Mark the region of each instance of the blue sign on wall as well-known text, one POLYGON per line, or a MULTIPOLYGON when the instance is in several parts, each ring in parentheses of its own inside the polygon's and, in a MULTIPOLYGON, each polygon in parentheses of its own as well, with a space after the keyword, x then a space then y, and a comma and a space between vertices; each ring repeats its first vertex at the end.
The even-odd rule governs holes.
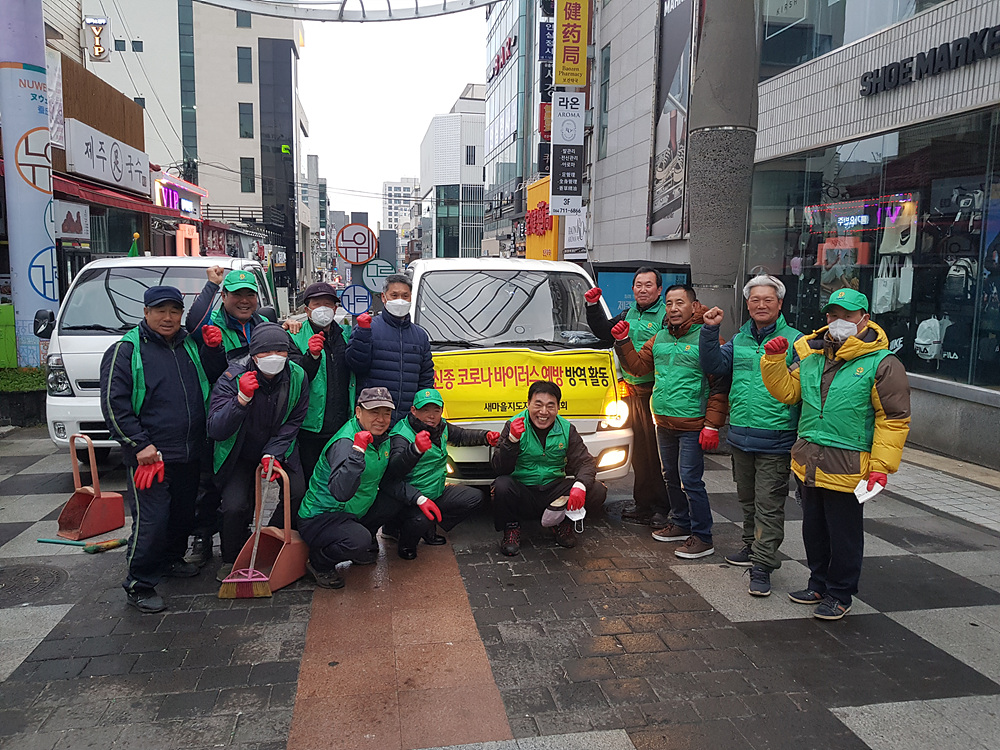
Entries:
MULTIPOLYGON (((602 290, 602 295, 608 306, 612 316, 616 316, 633 305, 635 301, 632 291, 634 271, 597 271, 597 282, 602 290)), ((687 283, 687 276, 683 273, 668 273, 662 273, 664 291, 672 285, 687 283)))
POLYGON ((539 25, 539 60, 544 61, 552 61, 554 52, 554 22, 541 22, 539 25))
POLYGON ((347 312, 353 316, 359 315, 366 312, 371 308, 372 300, 372 295, 364 286, 358 285, 352 285, 345 288, 340 296, 341 302, 347 312))

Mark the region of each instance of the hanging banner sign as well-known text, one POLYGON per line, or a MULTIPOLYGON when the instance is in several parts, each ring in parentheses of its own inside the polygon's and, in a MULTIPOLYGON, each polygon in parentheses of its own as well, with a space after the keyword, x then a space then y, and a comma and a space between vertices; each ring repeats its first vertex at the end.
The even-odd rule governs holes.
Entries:
POLYGON ((550 21, 548 22, 540 22, 539 27, 539 61, 553 61, 555 42, 555 24, 550 21))
POLYGON ((66 132, 66 158, 68 171, 129 191, 147 196, 151 195, 151 181, 149 175, 149 161, 145 153, 77 120, 70 118, 65 120, 66 132))
POLYGON ((584 159, 585 93, 555 92, 553 101, 550 212, 554 215, 582 215, 582 196, 584 159))
POLYGON ((556 86, 584 87, 587 82, 587 49, 589 38, 589 0, 557 0, 556 5, 555 38, 554 82, 556 86))

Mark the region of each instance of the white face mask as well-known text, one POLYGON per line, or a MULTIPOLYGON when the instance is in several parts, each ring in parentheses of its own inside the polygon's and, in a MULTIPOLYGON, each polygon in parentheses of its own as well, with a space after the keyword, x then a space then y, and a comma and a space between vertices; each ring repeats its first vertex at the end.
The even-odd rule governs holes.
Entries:
POLYGON ((335 318, 335 313, 333 309, 329 307, 323 306, 312 309, 310 315, 310 321, 320 328, 325 328, 331 324, 335 318))
POLYGON ((858 325, 849 321, 839 318, 834 320, 829 324, 828 329, 831 337, 836 341, 841 342, 845 341, 852 336, 856 335, 859 331, 858 325))
POLYGON ((584 529, 584 519, 586 515, 586 508, 581 508, 576 510, 566 510, 565 517, 574 522, 574 530, 578 533, 583 533, 584 529))
POLYGON ((334 314, 334 319, 336 323, 341 324, 343 323, 347 316, 346 310, 342 307, 338 307, 334 314))
POLYGON ((387 300, 384 304, 386 311, 396 317, 402 318, 409 313, 411 305, 410 301, 402 299, 387 300))
POLYGON ((287 360, 287 356, 275 354, 256 358, 255 362, 259 370, 266 375, 275 375, 281 372, 284 368, 287 360))

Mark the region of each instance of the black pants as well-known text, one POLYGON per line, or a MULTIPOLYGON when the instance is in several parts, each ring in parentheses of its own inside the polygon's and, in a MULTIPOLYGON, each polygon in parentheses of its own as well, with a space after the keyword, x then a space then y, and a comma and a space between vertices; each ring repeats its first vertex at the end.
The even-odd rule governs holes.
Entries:
POLYGON ((159 583, 169 566, 182 559, 186 551, 188 536, 194 524, 195 499, 199 480, 200 467, 198 462, 185 463, 166 463, 163 482, 154 482, 148 490, 136 490, 134 479, 135 467, 126 465, 128 485, 126 494, 133 520, 132 533, 129 541, 127 562, 128 570, 123 586, 127 590, 152 588, 159 583))
POLYGON ((852 493, 845 493, 819 488, 802 486, 803 538, 809 568, 811 572, 808 587, 821 594, 829 594, 849 607, 858 589, 863 560, 864 545, 863 506, 852 493))
POLYGON ((211 539, 219 530, 220 521, 219 517, 221 497, 220 491, 215 481, 212 462, 210 458, 204 461, 201 467, 197 498, 195 503, 193 536, 211 539))
MULTIPOLYGON (((221 485, 221 543, 222 559, 224 563, 233 563, 251 533, 249 527, 253 520, 257 475, 258 459, 249 461, 240 456, 221 485)), ((298 518, 298 509, 304 494, 304 481, 295 461, 281 464, 289 476, 293 529, 298 518)), ((267 525, 284 526, 283 499, 279 503, 267 525)), ((277 483, 283 496, 282 480, 278 478, 277 483)))
POLYGON ((325 446, 333 435, 326 435, 300 430, 298 434, 297 445, 306 486, 308 486, 311 477, 325 446))
POLYGON ((462 485, 446 485, 440 497, 434 501, 442 513, 442 520, 440 524, 445 531, 450 531, 480 506, 484 500, 484 492, 478 488, 462 485))
POLYGON ((376 544, 374 537, 378 529, 384 525, 397 525, 400 529, 400 545, 416 546, 419 538, 432 528, 432 524, 417 507, 404 505, 393 494, 380 491, 373 504, 361 519, 354 514, 343 512, 328 512, 306 519, 299 519, 299 533, 308 546, 310 562, 317 571, 325 572, 333 569, 338 563, 368 556, 376 544))
MULTIPOLYGON (((507 524, 531 519, 540 520, 545 509, 551 502, 560 497, 569 495, 575 480, 568 478, 537 486, 527 486, 507 475, 497 477, 493 484, 493 508, 495 529, 502 532, 507 524)), ((607 488, 600 482, 595 482, 593 488, 587 493, 585 505, 588 514, 594 514, 601 509, 607 497, 607 488)))
POLYGON ((638 510, 669 515, 670 507, 667 490, 663 477, 657 445, 655 425, 650 409, 651 385, 629 386, 629 392, 625 399, 628 406, 634 438, 632 449, 631 462, 634 475, 633 497, 638 510))

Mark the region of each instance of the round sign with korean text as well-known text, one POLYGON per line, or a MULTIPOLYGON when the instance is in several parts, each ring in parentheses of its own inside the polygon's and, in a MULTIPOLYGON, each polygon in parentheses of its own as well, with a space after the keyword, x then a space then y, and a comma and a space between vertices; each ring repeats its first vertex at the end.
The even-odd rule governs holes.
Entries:
POLYGON ((353 316, 357 316, 370 310, 373 298, 370 292, 362 286, 357 284, 346 287, 341 293, 340 300, 342 305, 349 314, 353 316))
POLYGON ((382 293, 385 278, 396 273, 395 267, 388 261, 381 259, 374 259, 365 265, 362 271, 362 279, 365 287, 373 293, 382 293))
POLYGON ((374 258, 378 249, 378 241, 373 231, 364 224, 355 223, 344 226, 337 234, 335 244, 337 252, 346 262, 356 265, 366 264, 374 258))

